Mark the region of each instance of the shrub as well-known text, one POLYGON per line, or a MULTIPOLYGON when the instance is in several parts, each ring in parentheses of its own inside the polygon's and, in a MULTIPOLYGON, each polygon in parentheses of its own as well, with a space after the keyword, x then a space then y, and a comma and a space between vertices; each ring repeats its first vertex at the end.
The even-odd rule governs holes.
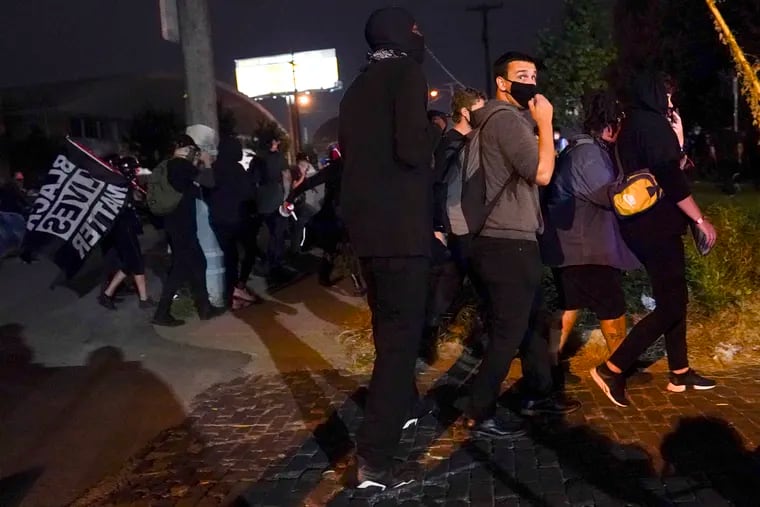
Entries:
POLYGON ((697 252, 690 237, 686 237, 687 245, 687 280, 690 288, 691 310, 703 313, 710 313, 738 303, 743 299, 752 295, 760 279, 760 211, 731 205, 712 205, 705 210, 718 233, 718 240, 712 252, 704 258, 697 252))

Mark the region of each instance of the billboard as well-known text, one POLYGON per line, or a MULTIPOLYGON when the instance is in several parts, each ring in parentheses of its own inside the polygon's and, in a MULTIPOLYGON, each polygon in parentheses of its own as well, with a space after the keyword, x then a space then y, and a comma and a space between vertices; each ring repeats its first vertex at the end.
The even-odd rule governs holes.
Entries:
POLYGON ((254 58, 235 60, 237 88, 240 92, 250 97, 258 97, 272 95, 284 95, 308 91, 340 89, 341 85, 339 80, 337 59, 335 49, 326 49, 254 58))

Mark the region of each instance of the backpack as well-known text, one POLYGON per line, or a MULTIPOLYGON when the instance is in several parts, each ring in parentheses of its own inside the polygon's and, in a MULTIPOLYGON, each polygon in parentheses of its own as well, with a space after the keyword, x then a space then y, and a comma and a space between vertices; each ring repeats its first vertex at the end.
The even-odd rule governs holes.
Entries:
POLYGON ((664 194, 653 173, 646 168, 625 175, 623 169, 617 146, 615 146, 615 154, 620 174, 617 181, 611 184, 608 191, 613 210, 619 218, 628 218, 644 212, 656 205, 664 194))
POLYGON ((514 178, 514 174, 509 177, 504 185, 491 202, 487 202, 486 193, 486 181, 480 137, 481 131, 490 119, 498 112, 508 110, 508 107, 497 107, 486 117, 481 125, 469 133, 465 143, 459 153, 459 161, 461 169, 461 198, 460 202, 461 210, 466 225, 467 233, 475 235, 479 234, 503 193, 514 178))
POLYGON ((154 215, 161 216, 167 215, 176 209, 182 197, 182 193, 178 192, 170 183, 168 179, 168 161, 164 160, 153 170, 148 180, 146 201, 150 210, 154 215))

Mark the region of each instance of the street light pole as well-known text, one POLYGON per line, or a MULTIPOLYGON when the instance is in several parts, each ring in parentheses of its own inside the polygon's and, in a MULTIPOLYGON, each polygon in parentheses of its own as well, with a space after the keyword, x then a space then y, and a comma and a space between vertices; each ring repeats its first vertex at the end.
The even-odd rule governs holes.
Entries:
POLYGON ((186 105, 186 120, 188 125, 197 124, 203 124, 218 131, 217 101, 210 26, 207 0, 177 0, 180 38, 183 52, 187 94, 186 105))
POLYGON ((490 45, 488 25, 488 16, 490 11, 503 8, 503 3, 501 2, 497 4, 482 4, 465 8, 468 12, 480 12, 482 21, 482 31, 481 36, 484 49, 486 87, 486 95, 490 98, 492 94, 491 66, 490 45))

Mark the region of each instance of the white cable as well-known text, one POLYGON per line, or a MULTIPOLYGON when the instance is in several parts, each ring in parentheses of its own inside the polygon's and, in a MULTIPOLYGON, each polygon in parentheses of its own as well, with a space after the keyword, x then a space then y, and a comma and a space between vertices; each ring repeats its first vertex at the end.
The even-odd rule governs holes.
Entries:
POLYGON ((426 50, 430 55, 433 59, 450 78, 459 86, 465 88, 466 86, 453 75, 443 64, 432 51, 427 45, 426 50))

